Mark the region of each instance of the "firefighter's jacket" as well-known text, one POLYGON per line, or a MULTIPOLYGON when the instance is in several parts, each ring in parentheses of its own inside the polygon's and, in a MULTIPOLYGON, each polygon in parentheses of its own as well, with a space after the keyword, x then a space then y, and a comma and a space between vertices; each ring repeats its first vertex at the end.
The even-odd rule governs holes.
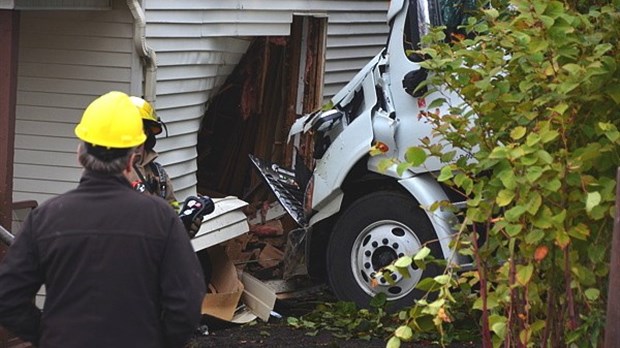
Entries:
POLYGON ((144 151, 138 162, 127 175, 128 178, 135 186, 138 181, 142 183, 145 190, 154 195, 159 196, 170 202, 176 201, 171 181, 165 170, 159 163, 155 161, 158 156, 157 152, 151 150, 149 151, 144 151))
POLYGON ((190 339, 201 318, 201 305, 205 290, 203 273, 184 228, 176 213, 163 199, 135 192, 124 177, 114 177, 85 171, 78 188, 44 202, 30 213, 0 266, 0 324, 24 340, 31 341, 40 348, 181 347, 190 339), (33 299, 42 284, 46 286, 46 298, 43 311, 34 306, 33 299))

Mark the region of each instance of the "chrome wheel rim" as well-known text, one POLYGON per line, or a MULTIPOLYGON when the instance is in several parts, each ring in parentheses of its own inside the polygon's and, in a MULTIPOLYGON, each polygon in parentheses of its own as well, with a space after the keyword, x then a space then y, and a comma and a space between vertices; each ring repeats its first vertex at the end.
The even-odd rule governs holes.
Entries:
POLYGON ((360 288, 369 295, 373 297, 379 293, 384 293, 389 301, 397 300, 404 297, 412 291, 421 278, 422 270, 416 268, 413 263, 409 268, 410 277, 405 277, 398 272, 392 274, 393 285, 382 275, 376 277, 378 271, 400 257, 405 256, 413 256, 422 246, 417 236, 411 228, 397 221, 391 220, 380 220, 364 228, 354 242, 351 252, 351 266, 354 277, 360 288))

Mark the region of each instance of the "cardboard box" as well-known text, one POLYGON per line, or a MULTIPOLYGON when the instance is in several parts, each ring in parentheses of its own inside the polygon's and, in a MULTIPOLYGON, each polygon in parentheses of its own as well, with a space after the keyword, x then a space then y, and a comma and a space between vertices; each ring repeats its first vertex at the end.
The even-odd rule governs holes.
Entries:
POLYGON ((209 285, 210 292, 205 295, 202 305, 202 314, 222 320, 240 324, 246 323, 258 318, 267 322, 274 307, 276 299, 275 291, 265 284, 248 274, 239 273, 227 254, 224 245, 217 245, 208 249, 213 269, 212 279, 209 285))
POLYGON ((244 289, 243 283, 239 279, 235 266, 229 259, 223 246, 218 245, 209 248, 208 250, 213 269, 212 278, 208 287, 210 292, 205 295, 202 304, 202 314, 212 316, 222 320, 229 321, 233 319, 235 312, 244 289))

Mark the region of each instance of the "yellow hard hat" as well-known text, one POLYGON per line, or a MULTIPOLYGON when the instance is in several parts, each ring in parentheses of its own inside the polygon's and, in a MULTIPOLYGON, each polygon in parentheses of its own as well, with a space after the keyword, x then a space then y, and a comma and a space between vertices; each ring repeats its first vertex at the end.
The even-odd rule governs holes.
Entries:
POLYGON ((142 121, 139 112, 134 105, 128 95, 122 92, 113 91, 100 96, 88 105, 83 114, 80 123, 76 126, 75 131, 76 136, 83 141, 91 144, 108 148, 129 148, 137 146, 143 143, 146 139, 143 129, 142 121))
POLYGON ((160 119, 158 118, 154 109, 151 104, 142 98, 134 96, 129 97, 133 103, 138 109, 143 120, 146 128, 154 135, 159 135, 162 131, 162 127, 160 119))

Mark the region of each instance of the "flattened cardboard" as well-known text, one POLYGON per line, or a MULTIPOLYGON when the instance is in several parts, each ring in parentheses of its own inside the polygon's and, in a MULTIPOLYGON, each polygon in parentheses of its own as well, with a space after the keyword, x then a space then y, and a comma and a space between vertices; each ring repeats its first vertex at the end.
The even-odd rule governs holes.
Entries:
POLYGON ((218 246, 220 245, 209 248, 209 252, 212 264, 213 273, 209 288, 215 292, 207 293, 203 299, 201 314, 209 315, 225 321, 230 321, 234 318, 235 311, 244 289, 243 283, 239 280, 235 266, 229 259, 223 246, 218 246))

